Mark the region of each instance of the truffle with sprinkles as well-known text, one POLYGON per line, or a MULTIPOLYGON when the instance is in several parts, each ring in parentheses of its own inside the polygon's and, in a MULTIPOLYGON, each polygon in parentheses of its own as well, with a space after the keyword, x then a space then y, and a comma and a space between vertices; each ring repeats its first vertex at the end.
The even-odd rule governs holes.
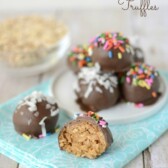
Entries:
POLYGON ((79 74, 78 75, 78 79, 75 86, 75 92, 77 96, 77 102, 80 106, 82 110, 86 111, 90 110, 95 111, 99 111, 103 109, 106 109, 115 105, 116 104, 119 97, 118 81, 117 77, 113 74, 109 72, 110 73, 104 73, 100 70, 100 66, 97 62, 94 67, 90 68, 82 68, 79 74))
POLYGON ((69 52, 68 57, 68 64, 71 69, 76 73, 78 73, 79 72, 81 68, 86 67, 91 67, 93 66, 92 57, 91 59, 92 52, 92 48, 87 45, 78 45, 78 46, 71 48, 73 49, 69 52))
POLYGON ((122 72, 128 70, 130 67, 133 61, 133 56, 134 52, 130 44, 128 39, 121 34, 123 33, 113 32, 106 32, 99 35, 92 39, 91 39, 89 48, 91 48, 93 53, 92 52, 92 57, 93 63, 97 62, 100 64, 102 71, 118 72, 122 72))
POLYGON ((55 132, 55 130, 59 115, 59 109, 57 104, 55 100, 55 98, 43 95, 41 92, 36 92, 36 91, 26 97, 20 102, 19 103, 13 115, 13 121, 15 129, 21 135, 28 140, 34 137, 41 138, 42 138, 55 132))
POLYGON ((58 139, 60 149, 73 154, 79 157, 85 157, 91 159, 97 158, 99 156, 107 150, 111 145, 113 141, 112 135, 110 130, 108 127, 108 123, 101 117, 94 112, 90 111, 88 113, 82 114, 77 115, 77 118, 64 125, 59 134, 58 139))
POLYGON ((89 117, 93 118, 97 123, 97 124, 103 128, 106 128, 108 126, 108 122, 107 122, 102 118, 104 117, 101 117, 97 114, 91 111, 89 111, 89 113, 88 111, 86 115, 89 117))
POLYGON ((145 105, 150 105, 156 102, 160 94, 159 92, 160 86, 160 80, 158 71, 156 71, 154 67, 146 64, 145 63, 141 64, 142 63, 135 63, 137 64, 133 64, 129 71, 126 73, 124 81, 122 85, 122 87, 123 95, 126 101, 135 103, 137 107, 142 107, 145 105))

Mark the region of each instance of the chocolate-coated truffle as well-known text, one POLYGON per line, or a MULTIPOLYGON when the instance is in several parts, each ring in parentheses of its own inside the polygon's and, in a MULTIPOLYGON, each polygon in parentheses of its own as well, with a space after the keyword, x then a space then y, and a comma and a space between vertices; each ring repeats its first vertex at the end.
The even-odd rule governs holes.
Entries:
POLYGON ((54 98, 45 96, 40 92, 35 92, 34 92, 30 95, 26 97, 20 102, 15 111, 13 117, 13 121, 15 129, 19 134, 24 135, 31 137, 36 137, 41 138, 39 137, 44 137, 49 133, 54 133, 58 118, 59 114, 59 110, 56 102, 54 98))
POLYGON ((154 67, 146 64, 142 64, 139 63, 132 65, 131 69, 126 73, 125 79, 122 86, 123 95, 126 101, 136 103, 138 106, 138 104, 142 106, 145 105, 150 105, 156 102, 159 97, 160 93, 159 94, 160 82, 159 73, 156 71, 154 67))
POLYGON ((93 63, 99 62, 98 63, 100 64, 102 71, 115 72, 121 72, 125 71, 129 69, 133 61, 133 50, 130 44, 129 45, 129 40, 125 37, 120 34, 122 33, 118 33, 112 32, 113 33, 106 32, 108 33, 103 33, 91 40, 91 44, 90 45, 92 48, 92 57, 93 63))
POLYGON ((100 111, 100 110, 108 108, 116 104, 117 101, 119 96, 118 84, 117 77, 111 73, 104 73, 100 71, 100 66, 96 62, 95 67, 89 68, 85 68, 81 69, 81 71, 78 75, 78 81, 76 85, 75 90, 77 97, 77 102, 80 106, 82 110, 86 111, 90 110, 95 111, 100 111))
POLYGON ((82 67, 92 67, 93 65, 91 56, 92 52, 92 48, 88 47, 90 46, 84 45, 79 45, 75 47, 69 52, 67 61, 68 63, 68 67, 69 65, 70 69, 76 73, 78 73, 82 67))
POLYGON ((97 158, 99 156, 103 153, 109 148, 113 141, 112 135, 109 128, 108 129, 108 124, 104 119, 93 112, 91 111, 90 111, 86 114, 82 114, 78 116, 75 120, 71 121, 64 126, 61 130, 58 137, 58 141, 59 143, 60 149, 73 154, 79 157, 85 157, 91 159, 97 158))

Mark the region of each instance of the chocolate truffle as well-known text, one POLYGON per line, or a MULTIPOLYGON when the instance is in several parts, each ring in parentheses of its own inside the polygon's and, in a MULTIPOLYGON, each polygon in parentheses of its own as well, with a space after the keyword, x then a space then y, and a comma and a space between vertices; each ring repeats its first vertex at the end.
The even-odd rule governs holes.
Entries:
POLYGON ((130 68, 133 61, 133 50, 130 44, 129 45, 129 40, 120 33, 111 32, 113 33, 108 32, 107 33, 103 33, 96 37, 91 40, 90 48, 91 46, 92 48, 92 57, 93 63, 97 62, 100 64, 102 71, 115 72, 122 72, 127 70, 130 68))
POLYGON ((145 61, 145 57, 144 53, 142 49, 138 47, 133 47, 134 51, 133 59, 135 63, 144 63, 145 61))
POLYGON ((159 74, 155 69, 154 67, 143 63, 143 64, 138 63, 133 65, 132 65, 131 69, 126 73, 124 81, 122 87, 123 95, 126 101, 135 103, 136 105, 141 107, 145 105, 150 105, 156 102, 160 94, 159 91, 160 85, 160 81, 159 74))
POLYGON ((68 55, 68 57, 67 61, 70 68, 70 69, 76 73, 78 73, 82 67, 92 67, 93 65, 91 57, 92 52, 92 48, 90 48, 90 47, 86 45, 84 46, 85 45, 81 46, 83 45, 79 45, 75 47, 74 47, 68 55))
POLYGON ((119 96, 118 84, 117 77, 111 73, 104 73, 100 71, 100 67, 98 63, 96 63, 94 67, 90 68, 83 68, 78 75, 78 80, 75 87, 75 91, 77 96, 77 102, 81 107, 82 110, 86 111, 90 110, 95 111, 100 111, 100 110, 108 108, 116 104, 117 101, 119 96))
POLYGON ((13 121, 15 129, 19 134, 29 137, 37 137, 39 138, 44 137, 49 133, 54 133, 58 118, 59 114, 59 110, 56 102, 54 98, 52 97, 44 96, 41 92, 37 92, 35 91, 30 95, 26 97, 19 103, 13 116, 13 121))
POLYGON ((91 159, 97 158, 99 156, 103 153, 109 148, 113 141, 112 135, 109 128, 108 127, 108 123, 101 117, 100 117, 95 113, 91 111, 90 111, 86 114, 80 114, 75 120, 71 121, 64 126, 61 130, 58 137, 58 141, 59 143, 60 149, 73 154, 79 157, 85 157, 91 159))

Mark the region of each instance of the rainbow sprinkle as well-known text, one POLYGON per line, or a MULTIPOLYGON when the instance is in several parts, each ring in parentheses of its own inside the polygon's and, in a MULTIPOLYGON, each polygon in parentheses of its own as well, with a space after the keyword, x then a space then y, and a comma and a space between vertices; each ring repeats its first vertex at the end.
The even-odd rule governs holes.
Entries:
POLYGON ((106 128, 108 125, 108 123, 101 117, 94 112, 90 111, 89 112, 88 111, 86 115, 94 119, 98 124, 100 126, 104 128, 106 128))
POLYGON ((143 103, 139 103, 134 105, 136 106, 134 107, 140 108, 144 107, 144 104, 143 103))
POLYGON ((27 135, 24 133, 22 135, 28 142, 31 138, 31 135, 27 135))
POLYGON ((118 59, 122 59, 122 55, 119 51, 118 55, 118 59))
POLYGON ((109 51, 109 58, 112 58, 113 56, 113 55, 112 51, 109 51))
MULTIPOLYGON (((146 88, 148 90, 150 90, 154 81, 155 77, 157 77, 159 74, 155 69, 153 66, 149 66, 149 65, 142 63, 144 64, 138 64, 132 65, 131 69, 127 72, 126 77, 126 82, 135 86, 138 86, 146 88)), ((156 92, 152 92, 152 96, 155 97, 157 96, 156 92)))
POLYGON ((157 97, 157 93, 156 92, 152 92, 152 95, 155 99, 157 97))
POLYGON ((94 112, 90 111, 89 110, 86 114, 80 113, 75 114, 74 117, 75 118, 80 117, 84 117, 85 116, 93 118, 98 124, 100 126, 104 128, 106 128, 108 125, 108 123, 101 117, 94 112))
POLYGON ((44 137, 41 133, 39 136, 40 139, 45 137, 45 135, 44 137))
POLYGON ((58 133, 60 130, 60 126, 57 126, 55 130, 55 133, 58 133))
POLYGON ((49 132, 45 135, 47 136, 45 136, 42 134, 41 133, 38 137, 41 139, 42 138, 46 138, 44 137, 49 136, 53 134, 49 132))
POLYGON ((68 58, 70 62, 71 62, 73 66, 78 66, 79 68, 86 67, 92 67, 94 64, 93 65, 91 57, 92 53, 92 47, 90 46, 85 45, 81 46, 83 45, 79 45, 75 47, 74 47, 68 55, 68 58))
POLYGON ((131 48, 129 44, 129 40, 125 37, 122 36, 122 33, 112 32, 107 32, 103 33, 90 40, 91 45, 93 48, 96 47, 102 46, 105 51, 108 51, 108 54, 109 58, 113 58, 113 54, 111 50, 116 50, 120 51, 118 53, 118 59, 122 59, 122 54, 126 52, 130 53, 131 52, 131 48))
MULTIPOLYGON (((32 137, 31 135, 28 135, 24 133, 22 134, 23 138, 24 138, 28 141, 33 138, 32 137)), ((50 136, 52 133, 48 132, 46 135, 46 136, 45 136, 41 134, 37 137, 40 139, 43 138, 47 136, 50 136)))

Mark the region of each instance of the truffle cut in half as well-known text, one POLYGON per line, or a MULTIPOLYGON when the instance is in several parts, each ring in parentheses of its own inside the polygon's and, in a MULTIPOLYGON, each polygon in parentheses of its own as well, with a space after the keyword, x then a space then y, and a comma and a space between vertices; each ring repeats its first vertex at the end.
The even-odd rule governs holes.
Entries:
POLYGON ((92 159, 96 158, 102 154, 109 148, 113 141, 112 135, 110 129, 108 128, 108 124, 103 118, 99 116, 95 113, 91 111, 89 111, 89 112, 85 114, 81 114, 74 120, 64 125, 59 134, 58 140, 60 148, 60 149, 73 154, 79 157, 85 157, 91 159, 92 159))

